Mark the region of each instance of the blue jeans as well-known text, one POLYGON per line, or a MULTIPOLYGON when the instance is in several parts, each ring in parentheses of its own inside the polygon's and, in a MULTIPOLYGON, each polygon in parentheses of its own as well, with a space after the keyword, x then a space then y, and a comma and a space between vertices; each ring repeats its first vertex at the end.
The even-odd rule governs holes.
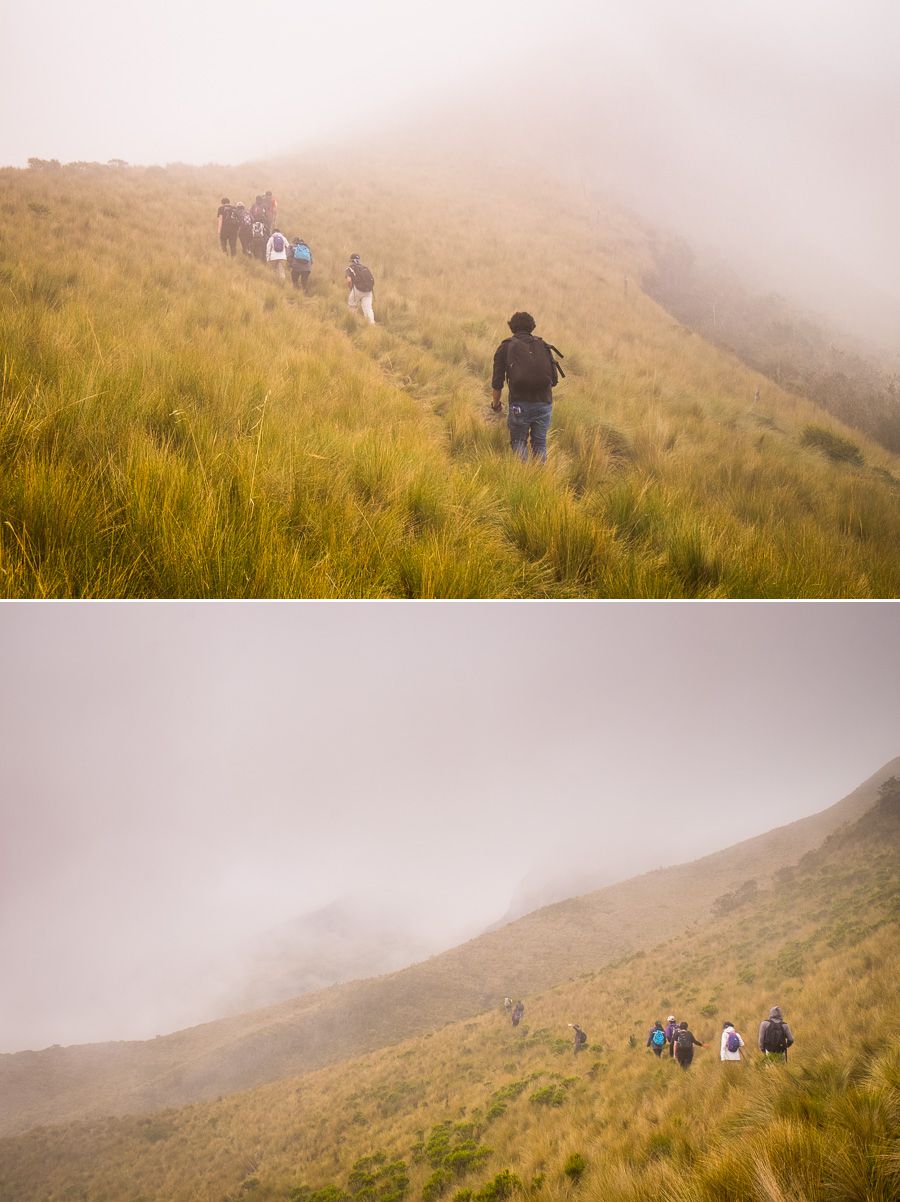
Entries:
POLYGON ((532 456, 541 462, 546 462, 547 452, 547 439, 552 413, 552 403, 540 401, 521 401, 510 398, 508 405, 508 425, 511 449, 525 462, 528 457, 528 443, 530 434, 532 456))

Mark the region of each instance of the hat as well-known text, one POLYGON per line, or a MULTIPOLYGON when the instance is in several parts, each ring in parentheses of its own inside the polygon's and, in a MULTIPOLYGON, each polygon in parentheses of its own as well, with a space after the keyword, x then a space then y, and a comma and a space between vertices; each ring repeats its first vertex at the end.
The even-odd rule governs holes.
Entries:
POLYGON ((360 255, 356 253, 350 254, 350 262, 360 262, 360 255))
POLYGON ((667 1019, 667 1022, 675 1022, 676 1020, 674 1015, 669 1015, 667 1019))

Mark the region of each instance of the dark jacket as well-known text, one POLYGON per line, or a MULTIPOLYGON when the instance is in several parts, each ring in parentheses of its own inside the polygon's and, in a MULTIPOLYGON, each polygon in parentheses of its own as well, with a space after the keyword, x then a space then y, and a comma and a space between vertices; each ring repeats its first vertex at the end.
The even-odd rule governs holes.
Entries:
POLYGON ((509 396, 510 402, 519 401, 537 401, 547 403, 552 403, 552 389, 558 382, 559 377, 555 361, 549 347, 540 339, 529 333, 519 332, 502 341, 495 352, 493 364, 492 389, 502 390, 507 378, 507 352, 509 344, 515 339, 541 342, 546 348, 547 354, 551 362, 552 385, 538 394, 528 395, 514 393, 511 387, 509 396))
POLYGON ((770 1011, 768 1019, 763 1021, 760 1026, 758 1040, 758 1047, 761 1052, 765 1052, 765 1036, 769 1026, 774 1022, 783 1024, 786 1046, 791 1047, 794 1041, 789 1025, 783 1021, 782 1014, 778 1007, 773 1007, 770 1011))

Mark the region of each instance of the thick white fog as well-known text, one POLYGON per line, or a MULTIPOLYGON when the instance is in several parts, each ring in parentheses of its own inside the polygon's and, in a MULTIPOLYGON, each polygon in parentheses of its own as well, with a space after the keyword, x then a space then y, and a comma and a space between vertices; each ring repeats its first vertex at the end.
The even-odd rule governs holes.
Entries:
POLYGON ((494 1, 428 5, 415 0, 347 0, 339 5, 300 0, 162 0, 141 7, 112 0, 45 0, 41 5, 4 4, 0 11, 0 163, 24 165, 29 157, 134 162, 236 162, 324 149, 345 158, 352 187, 353 139, 386 152, 416 131, 432 150, 446 142, 471 157, 473 187, 484 189, 529 147, 552 173, 598 183, 651 219, 723 255, 763 291, 776 289, 890 351, 900 345, 900 161, 895 148, 900 96, 900 7, 891 0, 825 5, 816 0, 634 0, 494 1))
POLYGON ((547 879, 569 870, 576 890, 588 872, 607 879, 698 856, 832 804, 898 753, 900 610, 889 604, 665 604, 281 605, 212 603, 5 607, 0 624, 0 964, 0 1050, 155 1034, 210 1018, 236 1003, 259 1001, 254 974, 286 944, 347 919, 366 942, 391 932, 411 955, 445 947, 491 924, 547 879))

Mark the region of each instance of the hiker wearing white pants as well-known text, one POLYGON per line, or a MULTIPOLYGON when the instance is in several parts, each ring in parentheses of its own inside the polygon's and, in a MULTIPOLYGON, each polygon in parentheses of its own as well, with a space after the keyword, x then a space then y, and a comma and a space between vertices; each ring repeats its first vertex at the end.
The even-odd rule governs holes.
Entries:
POLYGON ((363 315, 370 324, 375 324, 373 305, 374 278, 369 268, 361 264, 359 254, 352 254, 344 276, 349 286, 348 307, 352 310, 360 309, 363 315))

